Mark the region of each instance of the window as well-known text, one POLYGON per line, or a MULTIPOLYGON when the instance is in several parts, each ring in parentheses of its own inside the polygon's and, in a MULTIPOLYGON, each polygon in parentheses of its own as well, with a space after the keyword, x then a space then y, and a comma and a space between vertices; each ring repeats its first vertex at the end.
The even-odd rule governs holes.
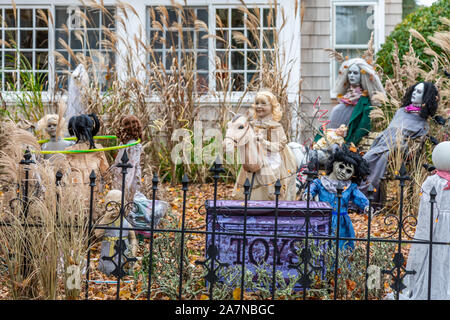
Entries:
MULTIPOLYGON (((373 31, 376 44, 379 38, 380 22, 377 18, 376 10, 378 10, 376 2, 370 2, 358 1, 352 2, 334 1, 333 6, 333 46, 335 50, 342 53, 344 57, 353 58, 360 57, 368 47, 368 43, 373 31)), ((332 67, 333 83, 337 75, 339 65, 336 61, 332 67)))
POLYGON ((188 58, 193 59, 198 92, 204 93, 211 89, 219 91, 236 91, 241 92, 247 90, 255 80, 259 77, 264 59, 269 59, 270 54, 274 52, 273 46, 275 34, 275 15, 271 9, 264 7, 253 8, 249 10, 252 17, 235 6, 216 6, 212 5, 208 7, 186 7, 182 9, 170 7, 147 7, 147 37, 152 51, 148 56, 148 62, 155 62, 163 66, 165 71, 169 73, 174 57, 179 61, 184 61, 188 58), (207 36, 209 29, 209 34, 216 35, 215 40, 210 42, 207 36), (203 27, 194 24, 195 19, 204 23, 203 27), (213 8, 213 17, 209 16, 208 8, 213 8))
POLYGON ((0 51, 0 86, 2 91, 28 90, 30 86, 41 85, 43 91, 47 90, 48 86, 49 66, 48 68, 49 50, 49 43, 48 8, 35 6, 33 8, 17 6, 16 12, 11 8, 0 8, 1 21, 0 28, 0 38, 1 42, 0 51))
POLYGON ((258 78, 264 59, 270 59, 270 55, 273 51, 274 35, 276 17, 272 10, 268 8, 258 8, 249 10, 251 17, 248 17, 246 12, 233 8, 218 8, 216 11, 217 20, 215 33, 218 38, 216 38, 216 89, 223 92, 226 87, 231 87, 233 91, 245 91, 249 85, 258 78), (230 83, 223 83, 224 74, 228 75, 229 71, 231 73, 229 77, 225 77, 230 83), (238 41, 239 36, 243 36, 243 41, 238 41))
POLYGON ((63 88, 67 88, 67 71, 72 72, 79 63, 77 56, 81 55, 85 55, 92 58, 97 77, 99 82, 105 89, 108 83, 109 75, 113 73, 113 69, 115 64, 115 57, 113 52, 105 46, 104 41, 108 41, 108 34, 102 28, 102 26, 114 33, 116 27, 114 18, 115 14, 115 7, 104 7, 107 11, 105 12, 84 7, 68 6, 55 6, 55 50, 57 53, 55 60, 55 70, 59 81, 58 85, 63 88), (65 43, 70 48, 72 52, 66 48, 65 43), (64 59, 57 59, 60 54, 64 59))
POLYGON ((151 45, 152 51, 149 55, 148 60, 151 63, 155 63, 164 68, 167 73, 171 73, 171 69, 174 59, 181 63, 188 64, 192 63, 191 67, 195 72, 195 79, 197 86, 197 92, 204 93, 208 91, 209 53, 209 48, 207 34, 207 29, 195 25, 195 20, 201 21, 208 27, 208 12, 207 7, 192 7, 181 10, 181 9, 170 7, 159 8, 155 7, 147 7, 147 13, 148 21, 147 36, 151 45))

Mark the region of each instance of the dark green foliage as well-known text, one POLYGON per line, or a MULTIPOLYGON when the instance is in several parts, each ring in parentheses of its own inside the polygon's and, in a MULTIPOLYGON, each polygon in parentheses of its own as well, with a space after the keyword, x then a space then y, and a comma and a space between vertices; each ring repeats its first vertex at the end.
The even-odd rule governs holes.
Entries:
MULTIPOLYGON (((448 27, 439 21, 440 17, 450 17, 450 1, 446 0, 439 0, 429 7, 422 8, 407 16, 394 30, 387 38, 381 49, 377 54, 377 62, 382 68, 385 74, 391 78, 393 76, 392 59, 392 55, 395 51, 394 40, 397 41, 399 49, 399 57, 401 62, 402 57, 409 49, 409 39, 411 35, 409 31, 412 28, 416 30, 426 38, 437 32, 448 30, 448 27)), ((427 45, 418 39, 412 38, 412 44, 417 55, 421 60, 431 67, 432 57, 423 53, 427 45)), ((430 42, 431 48, 439 54, 443 51, 438 47, 430 42)))
POLYGON ((403 0, 402 3, 402 17, 403 19, 411 13, 417 10, 419 6, 417 5, 416 0, 403 0))

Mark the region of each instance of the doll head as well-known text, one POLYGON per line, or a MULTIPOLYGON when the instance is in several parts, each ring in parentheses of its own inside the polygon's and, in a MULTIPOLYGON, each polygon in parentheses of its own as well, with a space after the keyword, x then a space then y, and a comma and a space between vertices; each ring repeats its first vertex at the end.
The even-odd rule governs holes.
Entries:
POLYGON ((70 135, 75 135, 77 139, 77 143, 80 141, 85 142, 89 142, 90 146, 90 149, 95 148, 93 137, 99 132, 100 124, 99 120, 96 115, 94 113, 87 115, 85 114, 71 117, 69 121, 68 130, 70 135))
POLYGON ((255 99, 255 103, 253 104, 251 112, 258 118, 261 119, 271 114, 274 121, 280 121, 282 116, 282 112, 281 107, 276 97, 273 93, 268 90, 263 89, 257 92, 255 99))
POLYGON ((350 86, 360 84, 362 90, 367 90, 370 99, 377 92, 385 93, 385 90, 374 68, 366 60, 359 58, 352 59, 346 60, 341 64, 338 74, 333 92, 337 95, 346 94, 350 86))
POLYGON ((331 156, 328 163, 327 168, 327 175, 333 174, 336 179, 344 181, 350 180, 356 184, 360 184, 362 180, 369 174, 370 170, 368 165, 366 161, 360 154, 356 152, 350 151, 346 145, 341 146, 343 147, 337 149, 331 156))
POLYGON ((121 118, 119 131, 117 135, 121 142, 126 143, 131 140, 136 140, 141 139, 142 141, 142 125, 140 121, 136 116, 132 115, 127 115, 121 118))
POLYGON ((434 116, 436 112, 438 107, 439 97, 439 93, 437 89, 433 83, 429 82, 419 82, 408 88, 402 101, 402 107, 406 107, 411 104, 416 105, 421 107, 419 114, 422 118, 426 119, 430 116, 434 116))
POLYGON ((432 159, 433 163, 437 170, 442 171, 450 172, 450 141, 446 141, 438 144, 434 149, 432 155, 432 159))
POLYGON ((57 123, 59 122, 59 116, 56 114, 48 114, 38 121, 37 126, 37 130, 42 134, 47 137, 54 138, 61 137, 62 135, 62 130, 61 130, 64 126, 64 121, 65 123, 64 117, 61 121, 61 123, 57 123))
POLYGON ((335 133, 337 136, 346 137, 348 129, 346 125, 342 124, 340 127, 335 130, 335 133))

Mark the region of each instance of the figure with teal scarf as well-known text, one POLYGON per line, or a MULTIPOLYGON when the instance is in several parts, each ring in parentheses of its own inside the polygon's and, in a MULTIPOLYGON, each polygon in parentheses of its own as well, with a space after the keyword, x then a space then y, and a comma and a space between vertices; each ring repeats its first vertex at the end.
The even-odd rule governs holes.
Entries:
MULTIPOLYGON (((338 223, 338 208, 339 210, 339 236, 346 238, 355 238, 355 233, 352 222, 348 214, 349 203, 351 202, 366 212, 369 210, 369 202, 366 196, 359 190, 358 186, 361 182, 369 173, 369 168, 367 163, 359 153, 349 150, 345 144, 340 148, 336 149, 329 159, 327 169, 327 175, 323 176, 312 181, 310 188, 310 200, 317 195, 320 201, 327 202, 333 206, 332 219, 332 228, 334 235, 336 231, 338 223), (340 203, 340 209, 338 205, 337 189, 339 185, 343 188, 342 197, 340 203)), ((354 240, 339 240, 339 249, 346 248, 344 249, 354 250, 354 240)), ((303 200, 307 200, 307 190, 303 196, 303 200)))
MULTIPOLYGON (((369 133, 371 129, 370 112, 372 109, 372 105, 377 105, 378 102, 374 101, 373 97, 376 92, 385 93, 383 86, 372 65, 365 60, 360 58, 345 60, 340 67, 333 92, 336 94, 339 104, 332 109, 326 129, 336 129, 343 125, 348 126, 348 131, 345 140, 348 144, 353 143, 357 145, 365 135, 369 133)), ((324 135, 320 132, 315 138, 316 142, 324 135)))

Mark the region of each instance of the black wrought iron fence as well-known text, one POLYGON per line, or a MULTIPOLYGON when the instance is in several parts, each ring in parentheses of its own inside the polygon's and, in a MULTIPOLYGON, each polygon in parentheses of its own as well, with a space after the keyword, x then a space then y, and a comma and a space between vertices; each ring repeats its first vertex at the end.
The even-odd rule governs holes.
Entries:
MULTIPOLYGON (((336 230, 332 230, 331 225, 332 209, 326 205, 319 206, 309 198, 310 184, 319 173, 311 170, 306 171, 308 196, 307 201, 297 202, 297 207, 291 202, 279 201, 281 184, 278 180, 275 185, 275 201, 268 207, 249 200, 250 184, 248 180, 244 184, 244 199, 233 207, 218 198, 218 184, 223 168, 218 159, 211 168, 214 189, 213 198, 207 203, 206 230, 186 228, 186 216, 187 196, 189 192, 189 179, 185 174, 182 181, 183 202, 179 228, 167 228, 155 226, 155 211, 159 181, 155 174, 152 180, 152 219, 149 227, 125 227, 126 212, 136 206, 132 203, 125 203, 125 180, 127 169, 131 167, 125 151, 120 164, 122 171, 122 192, 119 213, 115 221, 120 221, 119 226, 94 224, 94 190, 97 178, 92 170, 90 177, 90 193, 88 223, 88 233, 92 236, 94 229, 119 230, 119 236, 115 246, 113 256, 104 258, 113 262, 116 268, 112 273, 116 278, 116 299, 120 299, 121 281, 126 274, 125 266, 136 259, 125 255, 125 242, 121 239, 124 231, 140 231, 149 233, 147 265, 148 271, 146 298, 151 300, 152 282, 157 272, 154 262, 155 253, 154 234, 179 234, 179 244, 178 299, 183 299, 183 279, 186 249, 186 234, 193 234, 205 236, 205 246, 204 259, 195 261, 195 264, 204 268, 204 277, 209 299, 214 299, 214 287, 227 281, 224 276, 229 268, 236 267, 240 274, 234 284, 239 290, 239 299, 244 299, 244 294, 253 288, 250 283, 263 281, 261 274, 257 275, 254 266, 255 260, 256 243, 260 243, 265 249, 262 260, 267 261, 265 269, 269 285, 267 289, 272 299, 276 299, 281 282, 285 281, 305 299, 309 298, 308 293, 319 279, 332 285, 326 289, 327 294, 322 298, 342 299, 338 286, 341 270, 347 268, 353 268, 349 262, 349 252, 338 244, 342 241, 352 241, 362 244, 358 247, 363 249, 364 299, 369 299, 369 284, 371 253, 371 246, 375 243, 383 243, 396 246, 396 253, 391 257, 392 261, 381 267, 381 274, 391 277, 391 288, 395 295, 395 299, 399 299, 399 293, 406 289, 403 280, 406 275, 414 274, 417 270, 405 270, 405 258, 401 248, 406 244, 421 244, 429 246, 428 267, 427 298, 431 299, 432 281, 433 245, 450 245, 449 243, 433 241, 434 204, 436 200, 436 191, 434 187, 430 194, 430 239, 416 239, 404 228, 407 224, 414 225, 417 220, 414 215, 404 215, 403 208, 404 201, 403 190, 410 179, 404 165, 395 179, 399 181, 400 193, 398 214, 390 214, 384 218, 385 224, 393 225, 388 219, 394 220, 396 224, 393 232, 384 237, 373 237, 372 232, 372 213, 367 216, 367 237, 340 237, 341 201, 343 186, 337 188, 338 209, 336 230), (227 252, 223 251, 221 239, 226 236, 239 238, 229 238, 237 243, 234 263, 224 259, 227 252), (238 212, 240 227, 228 229, 223 227, 218 219, 236 217, 232 212, 238 212), (253 226, 258 226, 257 215, 264 217, 265 228, 248 231, 250 220, 253 226), (290 256, 285 257, 284 269, 280 276, 281 257, 287 244, 291 248, 290 256), (280 229, 280 219, 287 225, 291 225, 291 230, 280 229), (294 276, 285 276, 286 270, 294 271, 294 276), (270 244, 273 248, 272 259, 268 259, 270 252, 270 244), (409 238, 404 240, 403 233, 409 238)), ((26 167, 22 190, 10 203, 19 203, 25 220, 30 205, 29 196, 29 165, 33 163, 30 152, 26 153, 20 164, 26 167)), ((87 250, 87 267, 84 281, 85 299, 88 299, 90 279, 91 250, 87 250)), ((31 272, 26 256, 21 271, 26 274, 31 272)), ((56 175, 56 184, 60 184, 62 175, 59 171, 56 175)), ((0 226, 4 228, 10 227, 10 223, 2 222, 0 226)), ((26 227, 40 227, 39 223, 33 225, 28 222, 26 227)), ((369 201, 373 201, 373 192, 369 192, 369 201)), ((87 247, 91 247, 92 241, 90 236, 87 247)), ((236 225, 236 220, 228 225, 236 225)), ((362 270, 350 270, 354 272, 362 270)))

